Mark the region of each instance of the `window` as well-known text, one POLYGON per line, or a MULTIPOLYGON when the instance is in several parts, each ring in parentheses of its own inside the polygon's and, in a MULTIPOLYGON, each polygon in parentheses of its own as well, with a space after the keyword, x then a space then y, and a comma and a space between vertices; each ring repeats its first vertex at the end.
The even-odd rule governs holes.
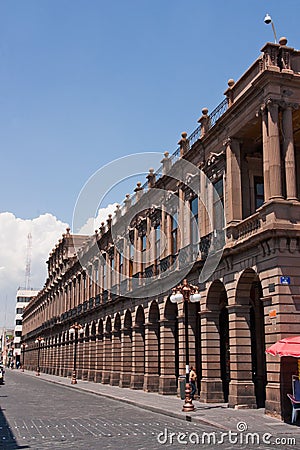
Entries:
POLYGON ((192 217, 191 224, 191 243, 195 244, 199 242, 199 232, 198 213, 198 197, 197 197, 190 201, 190 208, 192 217))
POLYGON ((142 250, 142 258, 141 263, 142 261, 142 266, 141 271, 143 271, 143 266, 146 262, 146 255, 147 239, 146 234, 141 237, 142 243, 142 247, 141 252, 142 250))
POLYGON ((106 277, 107 272, 106 257, 106 255, 103 255, 103 257, 105 260, 103 266, 103 289, 106 290, 107 288, 107 275, 106 277))
POLYGON ((155 258, 157 261, 160 257, 160 247, 161 229, 159 224, 155 229, 155 258))
POLYGON ((263 204, 264 200, 264 190, 263 177, 254 177, 254 184, 255 202, 255 209, 258 209, 263 204))
POLYGON ((172 255, 175 255, 177 253, 178 249, 178 214, 177 212, 172 216, 171 225, 171 243, 172 247, 171 249, 172 255))
POLYGON ((15 331, 15 336, 17 337, 21 337, 22 335, 22 331, 15 331))
POLYGON ((16 325, 22 325, 22 320, 16 320, 16 325))
POLYGON ((17 308, 16 310, 16 314, 22 314, 23 312, 23 308, 17 308))
POLYGON ((115 284, 114 275, 115 261, 113 257, 110 260, 110 266, 111 282, 111 286, 113 286, 115 284))
POLYGON ((123 254, 121 253, 119 253, 119 278, 120 282, 122 281, 124 277, 123 276, 123 254))
POLYGON ((224 227, 224 210, 223 212, 224 201, 223 179, 224 178, 220 178, 215 184, 214 182, 213 203, 214 225, 215 230, 216 229, 223 229, 224 227))

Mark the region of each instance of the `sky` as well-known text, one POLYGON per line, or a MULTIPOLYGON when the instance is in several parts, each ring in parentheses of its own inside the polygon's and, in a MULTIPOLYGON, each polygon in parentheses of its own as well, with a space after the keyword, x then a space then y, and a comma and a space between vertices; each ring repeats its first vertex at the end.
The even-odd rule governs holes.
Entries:
MULTIPOLYGON (((28 233, 32 233, 31 268, 31 287, 42 288, 46 277, 46 260, 50 251, 72 220, 76 200, 85 183, 100 168, 114 160, 134 153, 175 151, 182 131, 190 133, 197 127, 202 108, 207 107, 211 111, 223 101, 228 79, 238 80, 260 54, 260 50, 267 41, 274 41, 272 27, 263 23, 266 12, 272 16, 278 38, 286 35, 290 47, 300 48, 299 24, 300 0, 243 0, 217 0, 209 2, 198 0, 88 0, 0 0, 0 150, 1 154, 0 203, 0 327, 14 324, 15 297, 18 286, 24 285, 28 233)), ((99 215, 102 220, 135 187, 136 179, 113 189, 104 201, 99 215)), ((124 165, 124 178, 127 169, 124 165)))

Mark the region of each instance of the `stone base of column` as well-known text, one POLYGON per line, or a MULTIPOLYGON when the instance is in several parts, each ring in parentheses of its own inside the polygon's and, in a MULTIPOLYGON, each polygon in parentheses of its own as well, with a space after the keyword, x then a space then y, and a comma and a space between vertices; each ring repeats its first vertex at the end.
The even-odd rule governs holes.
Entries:
POLYGON ((177 390, 176 377, 172 375, 168 376, 169 375, 163 375, 159 377, 159 391, 158 389, 159 394, 166 395, 172 395, 177 393, 177 390))
POLYGON ((132 389, 141 390, 143 389, 144 379, 144 374, 140 374, 134 373, 132 375, 131 373, 130 388, 132 389))
POLYGON ((143 390, 149 392, 158 392, 159 388, 159 375, 157 374, 152 374, 154 375, 149 374, 145 374, 144 377, 144 379, 143 390))
POLYGON ((94 378, 94 382, 96 383, 100 383, 102 379, 102 372, 98 371, 95 371, 94 378))
POLYGON ((207 379, 203 378, 201 381, 200 400, 200 402, 209 403, 220 403, 224 402, 224 397, 222 381, 220 378, 212 379, 207 379))
POLYGON ((277 418, 281 418, 283 417, 283 413, 281 405, 281 401, 280 384, 278 383, 268 383, 266 390, 266 392, 265 413, 269 415, 277 418))
POLYGON ((120 372, 118 371, 113 371, 115 372, 111 372, 110 379, 110 385, 115 386, 119 386, 120 376, 120 372))
POLYGON ((84 369, 82 371, 82 379, 83 381, 87 381, 88 379, 88 370, 84 369))
POLYGON ((237 381, 235 380, 230 382, 229 387, 229 393, 228 402, 229 406, 236 409, 251 408, 257 408, 254 386, 253 381, 237 381))
POLYGON ((110 371, 104 370, 103 369, 102 376, 102 381, 100 381, 104 384, 109 384, 110 380, 110 371))
POLYGON ((96 370, 90 370, 88 371, 88 375, 87 377, 88 381, 94 381, 95 371, 96 370))
POLYGON ((67 368, 64 368, 62 374, 63 377, 67 377, 67 368))
POLYGON ((82 379, 82 369, 77 369, 76 371, 76 375, 77 379, 82 379))
POLYGON ((128 388, 130 387, 131 377, 131 372, 121 372, 120 375, 119 387, 124 388, 128 388))

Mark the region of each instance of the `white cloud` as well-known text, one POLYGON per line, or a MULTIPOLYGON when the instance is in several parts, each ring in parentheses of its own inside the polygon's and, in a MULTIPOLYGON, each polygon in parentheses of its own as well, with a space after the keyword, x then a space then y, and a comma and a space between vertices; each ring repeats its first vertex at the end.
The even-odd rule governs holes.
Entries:
POLYGON ((15 217, 11 212, 0 213, 0 320, 0 326, 10 326, 14 325, 15 314, 16 292, 19 286, 24 286, 25 282, 25 273, 27 252, 28 234, 31 233, 32 237, 31 262, 31 273, 30 286, 39 289, 43 287, 47 274, 46 265, 46 261, 50 252, 57 241, 65 231, 68 224, 64 223, 51 214, 45 214, 30 220, 26 220, 15 217))
MULTIPOLYGON (((0 214, 0 326, 14 326, 15 317, 16 295, 17 290, 20 286, 24 287, 28 240, 27 237, 30 232, 32 237, 31 260, 31 270, 30 287, 40 289, 44 286, 47 275, 47 268, 46 264, 49 254, 68 226, 68 224, 59 220, 50 213, 44 214, 36 218, 26 220, 15 217, 11 212, 4 212, 0 214)), ((80 231, 80 234, 93 234, 95 229, 100 227, 101 222, 106 222, 109 214, 113 214, 116 208, 116 203, 99 210, 96 218, 88 219, 86 223, 80 231)))
POLYGON ((79 231, 78 235, 79 234, 86 234, 90 235, 94 234, 94 231, 100 227, 102 221, 103 223, 104 221, 105 225, 109 214, 114 215, 114 211, 116 210, 117 203, 113 203, 115 204, 110 204, 105 208, 101 208, 98 210, 97 217, 95 218, 89 218, 79 231))

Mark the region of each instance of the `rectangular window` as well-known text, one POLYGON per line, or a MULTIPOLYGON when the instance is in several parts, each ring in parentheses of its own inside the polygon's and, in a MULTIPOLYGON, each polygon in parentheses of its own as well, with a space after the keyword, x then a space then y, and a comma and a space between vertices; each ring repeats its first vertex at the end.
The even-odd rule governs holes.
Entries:
POLYGON ((119 253, 119 281, 121 282, 123 279, 123 254, 121 253, 119 253))
POLYGON ((213 197, 213 203, 214 225, 214 229, 223 229, 224 227, 225 222, 224 217, 224 195, 223 182, 223 178, 220 178, 217 182, 213 184, 214 188, 213 197))
POLYGON ((171 225, 171 242, 172 247, 171 249, 172 255, 176 255, 178 250, 178 214, 177 212, 172 216, 171 225))
POLYGON ((146 234, 141 237, 142 241, 142 250, 141 248, 142 254, 142 266, 141 271, 143 271, 143 266, 146 262, 146 255, 147 239, 146 234))
POLYGON ((16 314, 22 314, 23 312, 23 308, 17 308, 16 310, 16 314))
POLYGON ((160 247, 161 229, 159 224, 155 229, 155 258, 156 260, 160 259, 160 247))
POLYGON ((113 286, 115 284, 114 275, 115 262, 114 258, 111 258, 110 261, 110 266, 111 282, 111 286, 113 286))
POLYGON ((103 289, 106 290, 107 288, 107 275, 106 277, 107 270, 106 259, 106 255, 104 256, 103 254, 104 260, 105 258, 105 263, 103 265, 103 289))
POLYGON ((190 201, 190 208, 192 217, 191 222, 191 243, 195 244, 199 242, 200 236, 199 236, 198 209, 198 197, 197 197, 190 201))
POLYGON ((264 202, 264 188, 263 177, 254 177, 254 183, 255 203, 255 208, 257 209, 262 206, 262 205, 264 202))

